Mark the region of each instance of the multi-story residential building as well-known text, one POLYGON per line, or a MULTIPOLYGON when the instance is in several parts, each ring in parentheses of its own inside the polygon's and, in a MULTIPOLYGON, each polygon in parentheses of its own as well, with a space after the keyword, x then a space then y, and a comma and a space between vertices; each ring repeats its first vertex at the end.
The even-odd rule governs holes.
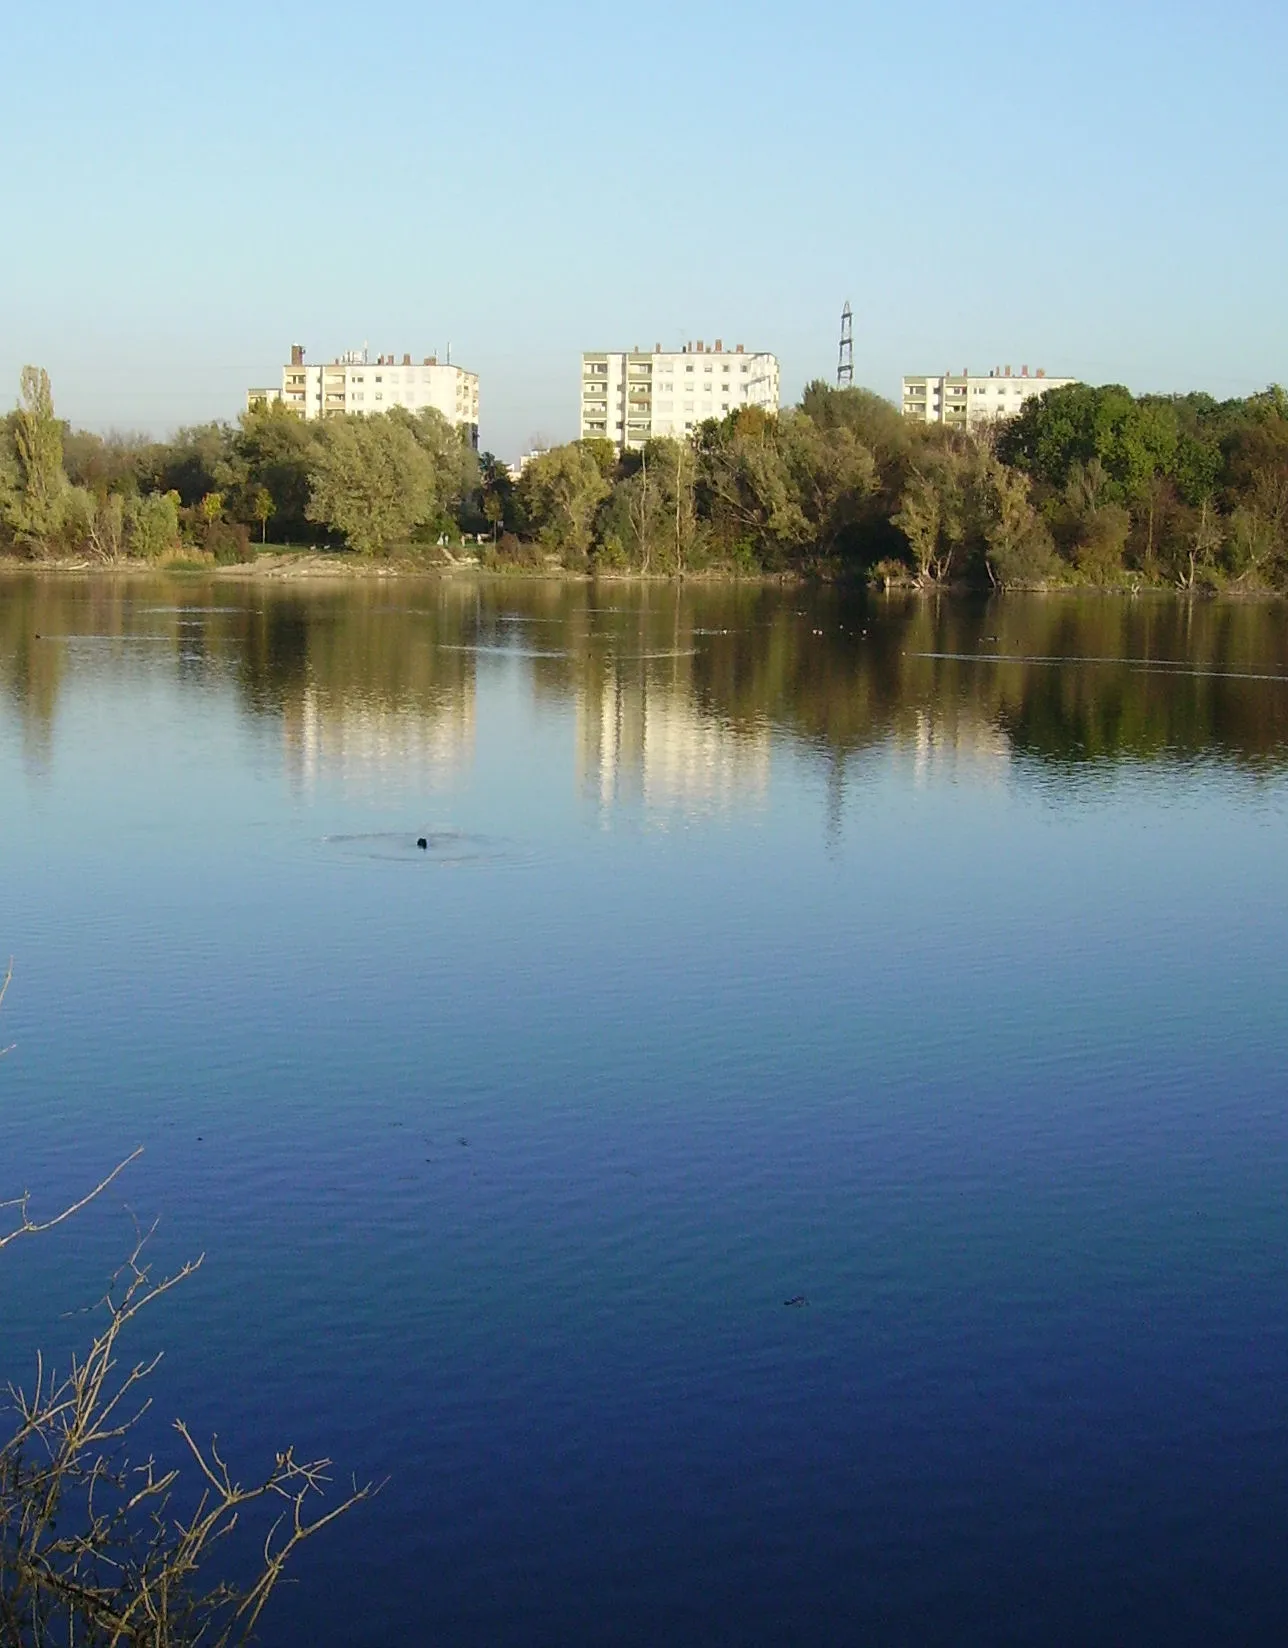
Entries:
POLYGON ((905 416, 920 421, 969 428, 1015 417, 1030 398, 1079 381, 1073 378, 1048 376, 1042 368, 1032 375, 1025 365, 1017 376, 1009 365, 978 376, 965 369, 961 375, 905 376, 902 380, 902 409, 905 416))
POLYGON ((741 343, 729 352, 718 339, 709 350, 701 340, 675 351, 663 351, 659 343, 652 352, 589 352, 582 355, 580 436, 609 438, 619 450, 638 449, 651 437, 685 437, 701 422, 753 404, 776 412, 779 405, 779 365, 774 354, 746 351, 741 343))
POLYGON ((522 454, 517 461, 507 464, 506 466, 511 480, 517 483, 522 477, 530 463, 535 459, 544 455, 545 448, 537 447, 522 454))
POLYGON ((379 355, 372 361, 365 350, 349 352, 324 365, 306 365, 303 346, 292 345, 289 364, 283 366, 281 387, 248 390, 247 406, 279 401, 309 421, 335 413, 367 414, 385 412, 397 405, 416 412, 429 406, 439 411, 454 427, 468 429, 473 446, 478 444, 479 376, 452 364, 440 364, 434 355, 414 364, 411 356, 379 355))

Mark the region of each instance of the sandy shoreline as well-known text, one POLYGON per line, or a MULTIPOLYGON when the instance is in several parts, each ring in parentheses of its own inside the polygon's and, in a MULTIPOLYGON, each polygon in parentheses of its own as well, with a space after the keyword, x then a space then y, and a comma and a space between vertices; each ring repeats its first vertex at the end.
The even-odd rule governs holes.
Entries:
POLYGON ((660 584, 679 582, 777 585, 807 581, 796 573, 733 573, 725 570, 695 571, 678 578, 673 575, 607 570, 575 571, 557 567, 488 568, 471 559, 448 562, 406 557, 375 559, 321 552, 269 553, 251 562, 223 565, 171 564, 129 560, 106 563, 83 558, 64 558, 38 561, 0 555, 0 574, 57 574, 75 576, 153 577, 168 574, 190 578, 206 577, 224 581, 270 582, 336 580, 341 582, 405 578, 480 578, 502 581, 606 582, 660 584))
POLYGON ((625 570, 574 571, 559 567, 485 567, 475 560, 431 561, 417 557, 365 558, 357 555, 302 551, 260 555, 252 562, 227 565, 170 564, 131 560, 106 563, 78 557, 36 561, 0 555, 0 577, 31 574, 88 577, 154 578, 165 575, 236 583, 327 582, 343 583, 424 578, 510 582, 554 581, 576 583, 796 586, 811 584, 868 589, 872 595, 993 599, 1005 595, 1094 596, 1228 601, 1238 603, 1281 602, 1285 594, 1268 588, 1185 590, 1168 585, 1146 584, 1109 586, 1070 583, 1024 586, 993 592, 963 584, 921 590, 909 582, 882 590, 857 576, 769 572, 753 573, 715 569, 673 574, 650 574, 625 570))

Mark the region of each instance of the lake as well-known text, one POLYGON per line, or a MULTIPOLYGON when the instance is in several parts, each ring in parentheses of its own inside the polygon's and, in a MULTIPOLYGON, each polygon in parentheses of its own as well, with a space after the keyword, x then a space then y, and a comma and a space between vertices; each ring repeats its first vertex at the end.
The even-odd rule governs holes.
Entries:
POLYGON ((139 1218, 158 1218, 158 1265, 205 1253, 204 1267, 139 1326, 138 1350, 164 1346, 155 1414, 218 1436, 244 1479, 286 1442, 388 1486, 312 1545, 266 1619, 275 1646, 1201 1643, 1288 1640, 1288 618, 1283 607, 1086 597, 931 602, 757 586, 385 579, 326 585, 31 576, 0 580, 0 955, 15 957, 0 1046, 0 1199, 29 1185, 49 1212, 141 1144, 127 1177, 71 1224, 0 1258, 0 1374, 25 1377, 37 1343, 65 1352, 139 1218))

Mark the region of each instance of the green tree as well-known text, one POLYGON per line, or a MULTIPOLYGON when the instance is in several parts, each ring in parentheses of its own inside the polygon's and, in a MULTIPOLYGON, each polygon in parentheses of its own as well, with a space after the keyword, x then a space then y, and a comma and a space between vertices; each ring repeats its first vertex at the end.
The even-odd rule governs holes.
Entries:
POLYGON ((977 538, 976 477, 984 449, 956 436, 951 444, 926 447, 918 458, 905 485, 893 523, 904 535, 912 555, 917 585, 924 588, 941 584, 965 573, 972 537, 977 538))
POLYGON ((385 416, 329 418, 321 427, 310 485, 309 518, 343 533, 350 546, 360 554, 372 555, 408 540, 413 529, 431 517, 436 502, 435 477, 432 460, 404 421, 385 416))
POLYGON ((937 581, 948 563, 941 558, 943 510, 940 489, 934 477, 921 470, 914 470, 903 491, 898 512, 893 516, 893 523, 905 537, 911 554, 917 581, 923 587, 937 581))
POLYGON ((1099 584, 1112 585, 1122 577, 1123 559, 1131 528, 1131 517, 1126 507, 1116 502, 1106 502, 1087 512, 1081 523, 1074 551, 1074 559, 1079 570, 1092 581, 1099 584))
POLYGON ((98 494, 85 487, 70 487, 63 493, 61 535, 67 546, 105 563, 115 562, 122 556, 126 545, 126 501, 119 493, 109 492, 98 494))
POLYGON ((22 369, 19 405, 12 424, 13 455, 16 461, 16 486, 10 496, 10 524, 19 539, 38 546, 48 546, 58 533, 63 494, 67 484, 62 462, 62 427, 55 416, 49 377, 45 369, 27 365, 22 369))
POLYGON ((998 453, 1004 460, 1057 490, 1065 485, 1075 466, 1099 462, 1113 495, 1109 501, 1121 502, 1142 495, 1154 473, 1171 473, 1178 436, 1175 413, 1168 402, 1137 403, 1126 388, 1115 385, 1096 387, 1076 383, 1027 400, 1022 412, 999 436, 998 453))
POLYGON ((206 527, 211 526, 223 518, 225 501, 222 492, 212 491, 202 496, 197 505, 197 515, 206 527))
POLYGON ((514 484, 507 465, 489 451, 479 457, 481 504, 484 517, 492 528, 494 540, 500 527, 512 528, 514 524, 514 484))
POLYGON ((1223 525, 1206 497, 1199 507, 1196 518, 1185 545, 1185 558, 1177 573, 1177 586, 1188 591, 1194 590, 1201 580, 1208 581, 1224 539, 1223 525))
POLYGON ((268 491, 273 507, 269 517, 276 522, 275 532, 297 538, 309 535, 314 529, 307 514, 310 492, 310 479, 315 461, 318 428, 279 402, 243 412, 232 440, 233 458, 244 477, 242 497, 238 509, 239 517, 263 525, 263 519, 256 511, 257 488, 268 491))
POLYGON ((272 494, 265 485, 256 483, 248 489, 247 502, 251 517, 261 528, 261 543, 266 542, 266 534, 267 524, 274 514, 276 508, 272 494))
POLYGON ((974 499, 984 567, 990 583, 997 589, 1045 582, 1059 570, 1050 533, 1033 506, 1029 477, 1003 464, 992 452, 983 452, 975 483, 974 499))
POLYGON ((778 437, 802 514, 809 527, 813 548, 826 557, 834 554, 865 518, 868 503, 878 486, 877 462, 871 450, 862 442, 852 422, 840 422, 827 429, 819 426, 810 415, 802 413, 780 420, 778 437))
POLYGON ((558 553, 569 566, 583 563, 590 551, 597 512, 611 490, 596 452, 588 443, 574 442, 545 451, 529 462, 515 489, 526 524, 548 550, 558 553))
POLYGON ((102 435, 89 431, 64 428, 63 436, 63 466, 70 485, 85 487, 100 497, 110 493, 125 495, 138 492, 152 442, 146 436, 116 433, 102 435))
POLYGON ((154 493, 127 500, 125 521, 127 542, 131 553, 144 559, 157 559, 177 547, 179 539, 179 498, 176 492, 154 493))
POLYGON ((236 431, 226 423, 212 422, 207 424, 180 429, 170 441, 156 445, 146 459, 148 489, 162 492, 175 491, 185 509, 196 507, 204 496, 213 492, 232 492, 245 480, 245 468, 236 447, 236 431))
POLYGON ((599 566, 631 565, 646 573, 682 574, 691 566, 698 534, 695 500, 696 458, 690 442, 663 438, 648 441, 631 473, 618 480, 603 515, 595 559, 599 566))
POLYGON ((698 458, 698 508, 709 521, 717 548, 732 560, 778 566, 788 563, 813 542, 814 533, 803 507, 797 479, 787 461, 783 419, 756 406, 735 411, 720 423, 709 421, 698 430, 694 442, 698 458))
POLYGON ((479 461, 466 433, 456 428, 436 409, 426 408, 415 414, 396 407, 387 416, 407 429, 429 461, 432 478, 432 498, 423 520, 437 530, 455 529, 464 500, 477 491, 479 483, 479 461))
POLYGON ((883 468, 904 458, 910 450, 914 429, 893 404, 873 391, 861 388, 836 389, 822 380, 813 380, 803 392, 800 408, 820 430, 827 432, 840 429, 848 430, 874 457, 883 468))

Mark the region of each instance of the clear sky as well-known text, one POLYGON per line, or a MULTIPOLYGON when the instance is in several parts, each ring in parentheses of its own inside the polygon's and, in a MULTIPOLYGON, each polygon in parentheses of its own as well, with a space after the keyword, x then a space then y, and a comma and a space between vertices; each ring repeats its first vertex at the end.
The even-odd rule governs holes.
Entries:
POLYGON ((1025 0, 879 0, 607 5, 308 0, 6 6, 0 56, 4 229, 0 263, 0 402, 26 360, 48 366, 61 414, 89 426, 156 429, 239 412, 247 385, 275 382, 292 341, 318 360, 367 342, 373 351, 444 352, 481 374, 482 444, 513 457, 535 433, 575 435, 579 351, 719 337, 780 355, 785 399, 835 369, 839 308, 848 297, 856 313, 856 379, 894 397, 901 372, 1027 364, 1138 389, 1204 388, 1226 396, 1288 378, 1288 149, 1282 92, 1288 33, 1286 0, 1025 0))

